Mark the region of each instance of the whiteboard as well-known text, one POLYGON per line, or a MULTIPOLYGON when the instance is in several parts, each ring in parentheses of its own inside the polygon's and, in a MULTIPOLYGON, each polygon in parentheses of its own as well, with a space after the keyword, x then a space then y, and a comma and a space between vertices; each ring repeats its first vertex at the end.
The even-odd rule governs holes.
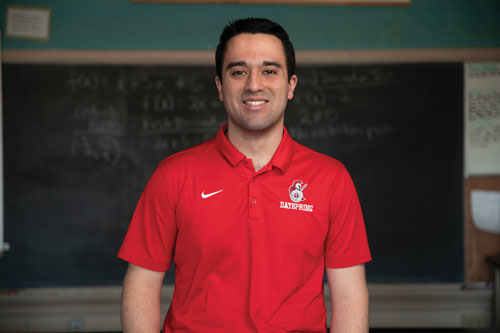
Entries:
POLYGON ((495 63, 465 63, 465 82, 464 87, 465 105, 465 176, 484 175, 496 175, 500 174, 500 62, 495 63))

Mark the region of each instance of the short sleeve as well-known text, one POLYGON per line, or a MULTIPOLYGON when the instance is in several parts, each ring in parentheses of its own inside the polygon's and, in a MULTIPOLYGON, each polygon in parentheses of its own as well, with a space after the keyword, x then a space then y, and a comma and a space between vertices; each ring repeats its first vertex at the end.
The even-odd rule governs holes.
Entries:
POLYGON ((139 200, 132 218, 127 232, 117 257, 136 265, 154 271, 167 271, 170 267, 177 232, 177 228, 175 220, 175 186, 169 183, 165 177, 166 171, 160 164, 151 177, 146 186, 139 200))
POLYGON ((332 190, 330 208, 330 215, 329 228, 325 244, 325 265, 329 268, 343 268, 353 266, 367 262, 371 260, 371 255, 368 244, 364 221, 357 193, 351 178, 346 169, 343 168, 336 183, 332 190))

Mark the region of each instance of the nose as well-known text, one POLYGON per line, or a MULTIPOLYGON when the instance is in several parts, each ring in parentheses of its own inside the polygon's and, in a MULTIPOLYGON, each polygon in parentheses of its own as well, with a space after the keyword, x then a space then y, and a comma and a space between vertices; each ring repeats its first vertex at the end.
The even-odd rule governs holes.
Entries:
POLYGON ((246 90, 253 93, 256 92, 262 91, 263 89, 262 81, 260 76, 259 73, 255 72, 251 72, 247 79, 245 87, 246 90))

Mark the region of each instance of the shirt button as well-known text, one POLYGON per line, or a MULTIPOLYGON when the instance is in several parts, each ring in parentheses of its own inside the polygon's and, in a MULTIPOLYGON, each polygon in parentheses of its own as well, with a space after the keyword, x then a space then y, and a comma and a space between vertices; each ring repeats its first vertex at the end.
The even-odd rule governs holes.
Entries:
POLYGON ((252 199, 252 203, 254 206, 257 202, 257 199, 255 198, 252 199))

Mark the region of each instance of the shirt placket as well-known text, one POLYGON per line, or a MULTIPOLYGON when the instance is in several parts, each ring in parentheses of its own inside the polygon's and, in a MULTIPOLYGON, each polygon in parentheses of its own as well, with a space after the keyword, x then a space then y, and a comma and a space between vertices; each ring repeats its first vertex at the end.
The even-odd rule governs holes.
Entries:
POLYGON ((246 159, 246 160, 242 161, 248 176, 248 198, 247 196, 248 204, 248 220, 255 220, 259 219, 259 204, 260 198, 259 193, 256 182, 256 178, 258 174, 255 171, 251 160, 246 159))
POLYGON ((266 268, 262 266, 262 261, 266 256, 266 245, 262 238, 265 230, 265 216, 262 215, 263 205, 259 182, 261 174, 266 172, 265 170, 255 171, 251 162, 247 161, 245 164, 248 168, 248 222, 249 238, 250 242, 249 255, 249 276, 249 315, 255 327, 256 331, 265 331, 265 327, 262 327, 264 304, 266 290, 265 283, 265 278, 269 275, 266 271, 266 268))
POLYGON ((256 177, 255 175, 250 179, 248 187, 249 191, 249 220, 255 220, 259 218, 259 199, 258 191, 256 181, 256 177))

